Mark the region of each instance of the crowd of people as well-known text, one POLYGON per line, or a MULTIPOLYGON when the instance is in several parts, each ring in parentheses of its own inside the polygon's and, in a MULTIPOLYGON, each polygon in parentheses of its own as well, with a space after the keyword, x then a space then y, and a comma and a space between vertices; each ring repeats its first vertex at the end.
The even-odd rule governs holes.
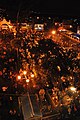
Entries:
MULTIPOLYGON (((36 76, 36 83, 38 80, 38 86, 40 83, 39 90, 43 87, 46 87, 48 90, 51 89, 51 93, 49 93, 51 97, 50 99, 54 102, 55 108, 58 107, 60 107, 60 112, 62 112, 62 117, 64 117, 67 115, 66 112, 69 115, 80 114, 80 93, 79 84, 80 86, 79 80, 79 62, 77 61, 76 65, 78 66, 74 65, 75 69, 77 69, 78 70, 77 73, 75 71, 75 75, 78 75, 76 76, 72 75, 70 69, 71 64, 68 67, 69 75, 65 75, 67 67, 64 67, 65 60, 67 61, 69 58, 69 56, 71 61, 71 55, 72 55, 74 59, 75 57, 72 50, 65 53, 61 51, 63 50, 59 48, 57 44, 54 44, 54 43, 51 39, 46 39, 45 32, 41 32, 39 31, 37 32, 33 30, 28 31, 19 33, 18 33, 16 37, 10 37, 13 35, 5 36, 7 35, 0 36, 0 83, 1 105, 0 103, 1 107, 0 110, 3 110, 3 114, 5 112, 6 115, 1 115, 0 114, 2 120, 4 120, 2 117, 8 116, 5 119, 6 120, 8 120, 8 118, 12 120, 21 120, 20 115, 17 111, 19 109, 15 109, 15 107, 12 110, 11 106, 9 109, 10 103, 11 105, 13 104, 13 106, 18 106, 18 104, 19 103, 15 102, 13 95, 20 94, 25 92, 25 86, 22 82, 22 85, 19 81, 20 85, 16 80, 16 77, 20 72, 21 69, 27 69, 26 66, 30 67, 28 69, 30 72, 32 67, 36 68, 35 65, 39 66, 40 69, 36 69, 39 76, 38 79, 36 76), (74 87, 78 88, 76 92, 73 94, 77 94, 77 96, 73 97, 73 95, 70 96, 68 92, 68 94, 65 92, 68 91, 68 87, 71 85, 75 86, 74 87), (61 61, 59 57, 63 60, 63 63, 57 63, 57 62, 61 61), (64 53, 67 58, 65 59, 63 59, 64 57, 64 53), (43 68, 48 69, 43 71, 41 68, 43 68), (14 105, 13 103, 8 102, 10 101, 14 101, 14 105), (6 105, 4 105, 4 104, 7 99, 6 105), (52 70, 55 75, 52 74, 51 74, 52 72, 52 70), (44 82, 41 80, 45 79, 44 82), (68 97, 69 101, 66 100, 68 97), (50 74, 51 76, 49 77, 48 75, 50 74), (75 80, 77 82, 74 84, 75 80), (41 85, 44 83, 45 83, 45 85, 41 85), (7 96, 8 94, 8 97, 5 97, 5 95, 7 96), (47 88, 50 87, 51 85, 51 88, 47 88), (5 100, 2 99, 6 98, 5 99, 5 100), (52 75, 53 75, 53 79, 52 76, 52 75), (52 82, 50 81, 53 80, 52 82), (62 54, 62 58, 61 56, 62 54), (50 73, 49 71, 50 69, 50 73), (46 70, 46 74, 45 72, 46 70), (58 77, 57 75, 58 73, 58 77), (8 115, 7 113, 8 111, 8 115)), ((75 51, 75 53, 77 57, 77 53, 75 51)), ((34 68, 32 72, 36 71, 34 70, 34 68)), ((67 65, 69 65, 68 63, 67 63, 66 61, 67 65)))

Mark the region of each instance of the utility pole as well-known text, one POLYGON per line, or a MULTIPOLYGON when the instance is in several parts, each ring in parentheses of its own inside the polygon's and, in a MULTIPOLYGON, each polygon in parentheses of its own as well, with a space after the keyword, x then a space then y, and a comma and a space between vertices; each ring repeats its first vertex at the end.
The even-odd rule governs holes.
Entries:
POLYGON ((21 3, 20 2, 18 10, 17 15, 16 27, 16 31, 18 32, 18 28, 19 16, 21 7, 21 3))

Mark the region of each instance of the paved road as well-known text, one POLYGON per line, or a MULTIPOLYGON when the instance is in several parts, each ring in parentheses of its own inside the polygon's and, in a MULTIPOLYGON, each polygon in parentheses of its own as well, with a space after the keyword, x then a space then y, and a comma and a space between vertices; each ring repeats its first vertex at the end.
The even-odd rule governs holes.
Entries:
POLYGON ((60 33, 58 34, 57 34, 53 37, 53 41, 60 45, 62 47, 67 48, 65 49, 69 49, 78 50, 76 51, 80 52, 80 42, 77 42, 77 40, 74 40, 74 39, 70 37, 65 35, 66 34, 60 33))

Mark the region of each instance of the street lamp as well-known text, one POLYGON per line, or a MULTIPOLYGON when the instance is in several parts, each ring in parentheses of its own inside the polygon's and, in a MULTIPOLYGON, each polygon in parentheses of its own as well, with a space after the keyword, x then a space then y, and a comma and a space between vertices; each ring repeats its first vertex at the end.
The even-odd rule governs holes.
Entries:
POLYGON ((34 74, 31 74, 31 78, 34 78, 34 74))
POLYGON ((21 76, 19 75, 17 77, 19 81, 21 78, 21 76))
POLYGON ((23 71, 23 74, 26 75, 27 73, 27 71, 23 71))
POLYGON ((26 79, 26 83, 29 83, 31 81, 28 79, 26 79))
POLYGON ((53 35, 57 33, 56 32, 54 29, 52 32, 53 35))

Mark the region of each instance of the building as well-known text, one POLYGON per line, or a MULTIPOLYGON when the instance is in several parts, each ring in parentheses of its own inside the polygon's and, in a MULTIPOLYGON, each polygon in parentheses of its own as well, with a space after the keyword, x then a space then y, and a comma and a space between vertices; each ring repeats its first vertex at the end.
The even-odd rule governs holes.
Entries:
POLYGON ((1 30, 5 30, 12 31, 13 30, 13 26, 10 20, 9 23, 4 17, 3 20, 0 21, 0 32, 1 30))
POLYGON ((44 29, 44 24, 34 24, 34 30, 39 31, 43 31, 44 29))

